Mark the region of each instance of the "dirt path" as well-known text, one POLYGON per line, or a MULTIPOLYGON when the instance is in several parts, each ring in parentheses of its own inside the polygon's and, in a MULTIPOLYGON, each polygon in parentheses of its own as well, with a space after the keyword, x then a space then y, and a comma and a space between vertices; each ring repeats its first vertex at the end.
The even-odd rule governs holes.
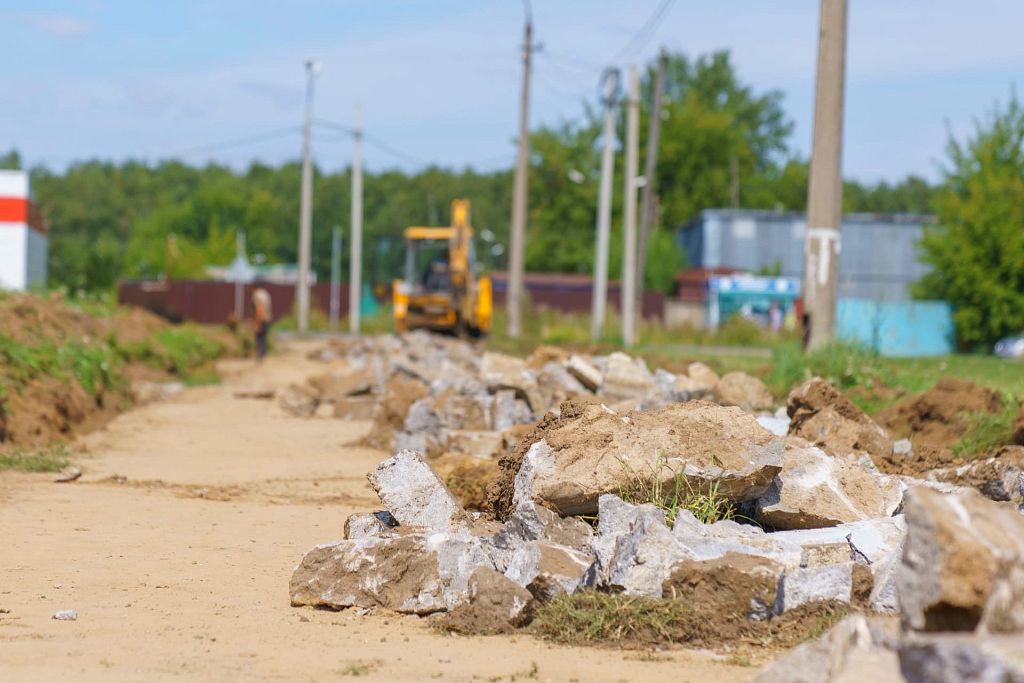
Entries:
POLYGON ((190 389, 170 401, 139 408, 82 441, 82 480, 73 484, 53 484, 49 475, 0 474, 0 681, 64 681, 255 680, 320 681, 356 676, 370 681, 462 681, 539 680, 544 681, 747 680, 753 668, 728 666, 709 654, 680 650, 656 659, 619 651, 557 647, 526 636, 474 638, 440 636, 422 619, 381 614, 336 613, 288 606, 287 585, 293 567, 310 546, 340 537, 345 516, 376 504, 364 476, 385 454, 343 445, 363 435, 370 424, 321 418, 302 420, 285 416, 272 401, 234 398, 237 389, 283 385, 322 370, 296 350, 274 357, 258 369, 248 362, 225 363, 226 379, 222 385, 190 389), (50 617, 60 609, 76 609, 78 621, 54 621, 50 617))

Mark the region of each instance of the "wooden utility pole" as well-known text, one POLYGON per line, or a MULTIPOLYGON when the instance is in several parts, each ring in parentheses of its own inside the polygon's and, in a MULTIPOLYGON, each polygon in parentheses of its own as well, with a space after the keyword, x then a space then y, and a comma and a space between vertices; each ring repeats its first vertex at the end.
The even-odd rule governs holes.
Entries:
POLYGON ((334 226, 332 233, 330 295, 329 326, 332 331, 337 329, 340 316, 340 276, 342 241, 342 233, 340 227, 334 226))
POLYGON ((312 60, 306 60, 305 65, 307 78, 306 91, 305 116, 303 130, 303 160, 301 180, 299 239, 298 250, 298 271, 296 301, 297 305, 298 330, 303 333, 308 331, 309 315, 310 256, 311 248, 312 216, 312 171, 311 148, 312 108, 315 76, 319 66, 312 60))
POLYGON ((847 0, 821 0, 814 125, 808 196, 808 208, 804 270, 804 338, 809 349, 818 348, 834 337, 840 248, 840 231, 842 216, 842 188, 841 165, 845 72, 845 57, 847 0))
POLYGON ((351 198, 350 278, 349 307, 350 332, 355 334, 360 332, 360 309, 362 293, 362 275, 361 271, 362 257, 362 224, 363 214, 362 199, 361 132, 361 109, 357 107, 355 113, 355 123, 353 133, 353 148, 351 198))
POLYGON ((667 62, 667 53, 663 48, 659 53, 653 90, 646 150, 644 175, 645 179, 641 198, 639 234, 637 252, 637 296, 638 306, 642 308, 642 300, 645 278, 646 257, 649 234, 655 224, 657 189, 657 163, 665 73, 667 62))
POLYGON ((615 108, 617 99, 619 73, 615 68, 608 68, 603 75, 605 115, 603 138, 603 146, 596 229, 597 235, 592 300, 591 337, 595 342, 600 339, 604 326, 607 292, 608 257, 610 228, 613 172, 613 155, 615 108))
POLYGON ((523 74, 519 118, 518 154, 514 182, 514 187, 508 263, 508 286, 506 299, 507 317, 507 334, 511 337, 520 337, 522 330, 526 222, 527 206, 528 154, 528 120, 532 46, 532 18, 528 4, 524 32, 523 55, 523 74))
POLYGON ((636 182, 638 170, 639 88, 639 77, 636 67, 632 67, 630 71, 625 153, 626 157, 625 164, 623 235, 624 240, 621 303, 622 336, 624 345, 631 346, 636 343, 637 266, 636 255, 636 245, 637 193, 636 182))

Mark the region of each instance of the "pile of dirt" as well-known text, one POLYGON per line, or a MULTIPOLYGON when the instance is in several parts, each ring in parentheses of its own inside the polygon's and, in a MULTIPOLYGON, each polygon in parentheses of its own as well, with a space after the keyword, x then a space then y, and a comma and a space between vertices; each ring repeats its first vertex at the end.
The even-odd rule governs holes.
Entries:
POLYGON ((1004 408, 1002 396, 996 391, 963 379, 943 378, 929 390, 901 401, 874 416, 895 438, 909 438, 913 444, 913 454, 908 456, 894 455, 890 458, 882 458, 877 464, 883 471, 901 474, 916 474, 935 468, 948 466, 958 460, 952 449, 970 427, 970 416, 982 413, 994 414, 1004 408))
POLYGON ((431 461, 431 465, 455 496, 461 505, 468 510, 486 510, 488 506, 487 490, 501 475, 496 461, 457 453, 446 453, 431 461))
MULTIPOLYGON (((168 371, 137 360, 124 350, 149 344, 162 331, 170 327, 170 323, 145 310, 136 308, 96 309, 94 316, 90 308, 67 303, 58 292, 47 296, 12 294, 0 298, 0 449, 41 446, 98 428, 132 405, 131 384, 136 380, 165 381, 175 378, 168 371)), ((238 338, 228 332, 203 329, 203 336, 217 343, 226 355, 240 350, 238 338)))

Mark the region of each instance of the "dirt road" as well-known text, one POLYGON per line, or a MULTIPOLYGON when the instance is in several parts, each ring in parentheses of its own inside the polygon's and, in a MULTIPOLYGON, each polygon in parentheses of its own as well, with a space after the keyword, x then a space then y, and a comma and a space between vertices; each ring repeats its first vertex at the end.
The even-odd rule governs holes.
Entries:
POLYGON ((472 638, 439 635, 422 618, 290 608, 286 586, 294 566, 310 546, 340 537, 346 515, 378 505, 364 476, 386 454, 345 445, 363 436, 370 423, 287 417, 273 401, 235 398, 237 389, 283 386, 324 368, 305 359, 300 347, 270 359, 260 367, 241 360, 223 363, 224 383, 187 390, 169 401, 138 408, 81 441, 78 461, 86 474, 74 484, 53 484, 51 475, 0 474, 0 681, 66 681, 255 680, 322 681, 354 676, 373 681, 420 681, 539 680, 544 681, 747 680, 753 668, 727 665, 711 654, 681 650, 654 657, 621 651, 556 647, 527 636, 472 638), (77 621, 53 621, 52 614, 65 608, 78 611, 77 621))

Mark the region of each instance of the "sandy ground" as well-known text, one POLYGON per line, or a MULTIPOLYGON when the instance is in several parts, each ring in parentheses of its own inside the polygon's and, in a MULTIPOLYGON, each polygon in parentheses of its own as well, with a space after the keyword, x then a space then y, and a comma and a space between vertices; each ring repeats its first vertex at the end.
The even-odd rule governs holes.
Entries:
POLYGON ((323 369, 294 348, 258 366, 245 360, 223 363, 223 384, 189 389, 169 401, 136 409, 80 441, 78 461, 86 474, 75 484, 52 484, 52 476, 0 473, 0 681, 67 681, 255 680, 320 681, 354 677, 370 681, 641 681, 659 679, 678 681, 747 680, 755 669, 728 665, 709 653, 678 650, 653 657, 632 652, 554 646, 528 636, 475 638, 439 635, 422 618, 289 607, 287 585, 293 567, 310 546, 341 537, 345 516, 377 504, 364 476, 386 453, 345 445, 363 436, 370 423, 286 417, 273 401, 235 398, 236 390, 282 386, 323 369), (78 621, 56 621, 50 617, 59 609, 76 609, 78 621))

